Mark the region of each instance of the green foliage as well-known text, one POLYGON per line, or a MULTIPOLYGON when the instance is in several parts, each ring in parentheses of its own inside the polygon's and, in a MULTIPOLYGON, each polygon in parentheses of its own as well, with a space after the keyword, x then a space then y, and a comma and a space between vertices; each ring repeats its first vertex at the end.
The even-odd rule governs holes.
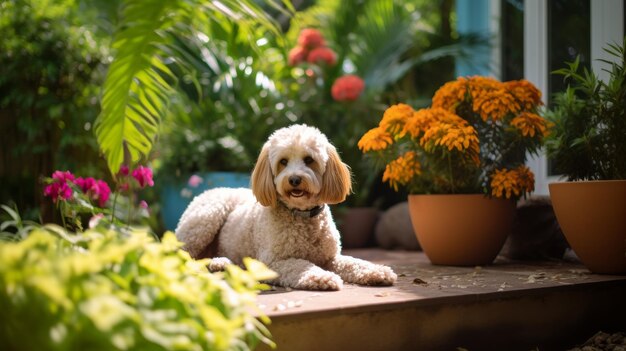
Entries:
MULTIPOLYGON (((69 233, 57 226, 48 225, 33 230, 24 240, 15 242, 0 242, 0 338, 4 347, 10 350, 250 350, 261 341, 271 344, 266 327, 250 313, 256 309, 255 301, 258 290, 265 288, 257 281, 272 278, 274 274, 260 263, 252 260, 245 262, 247 271, 231 265, 224 273, 209 274, 206 268, 207 260, 192 260, 171 232, 166 233, 160 243, 145 231, 135 230, 127 235, 101 227, 78 234, 69 233)), ((262 317, 264 323, 268 323, 268 318, 262 317)))
POLYGON ((443 58, 457 57, 472 43, 435 40, 436 22, 428 12, 432 6, 425 2, 380 0, 372 1, 320 1, 300 13, 287 0, 280 5, 268 0, 263 5, 285 24, 287 18, 293 17, 286 37, 294 39, 302 28, 315 27, 323 30, 340 62, 326 71, 321 81, 309 84, 301 69, 293 69, 287 65, 287 52, 295 40, 287 44, 274 21, 253 2, 226 1, 221 3, 181 0, 160 5, 162 16, 147 16, 149 12, 138 10, 146 4, 127 0, 124 9, 135 8, 127 15, 123 13, 114 46, 118 49, 107 80, 97 132, 100 144, 114 174, 121 163, 132 163, 147 156, 159 134, 157 168, 173 174, 212 170, 249 171, 265 138, 275 129, 294 122, 308 123, 320 128, 337 146, 354 170, 359 201, 365 202, 374 176, 364 168, 356 143, 359 135, 375 124, 375 118, 396 95, 417 99, 410 84, 402 83, 413 75, 415 67, 438 62, 443 58), (360 102, 355 104, 337 103, 331 98, 330 89, 336 78, 347 73, 354 73, 365 78, 367 89, 360 102), (133 78, 138 72, 156 69, 163 80, 163 85, 133 78), (137 99, 144 89, 160 99, 137 99), (151 21, 150 25, 134 26, 145 21, 151 21), (125 84, 117 84, 123 75, 125 84))
POLYGON ((234 171, 249 172, 263 143, 272 131, 286 124, 288 120, 276 105, 280 100, 273 81, 265 72, 277 62, 284 61, 279 49, 281 44, 272 40, 281 38, 264 38, 257 46, 240 34, 253 30, 256 39, 264 36, 259 28, 241 31, 242 23, 216 14, 205 32, 192 37, 175 34, 176 50, 169 53, 173 57, 185 57, 185 66, 173 65, 172 70, 179 80, 179 87, 182 93, 174 97, 157 146, 162 174, 168 176, 178 172, 185 176, 193 172, 206 171, 234 171))
POLYGON ((28 234, 39 225, 35 222, 23 219, 17 210, 6 205, 1 205, 0 207, 5 211, 7 218, 2 220, 0 227, 0 241, 4 240, 5 241, 19 240, 25 238, 28 234))
POLYGON ((39 205, 39 196, 29 184, 36 184, 38 175, 51 173, 55 169, 72 168, 79 171, 94 174, 104 169, 105 164, 98 164, 98 146, 91 134, 92 127, 99 110, 97 99, 100 81, 103 77, 103 61, 107 54, 107 41, 95 37, 93 28, 81 22, 77 3, 73 1, 22 0, 22 1, 0 1, 0 91, 0 128, 3 136, 0 142, 0 181, 4 185, 0 193, 0 200, 16 202, 23 211, 39 205))
POLYGON ((96 133, 100 147, 104 153, 110 170, 113 174, 117 173, 122 163, 132 164, 148 156, 159 131, 161 122, 168 109, 168 103, 177 81, 166 63, 172 62, 184 68, 191 66, 197 58, 183 55, 185 48, 178 47, 175 37, 196 37, 211 23, 222 16, 234 19, 241 25, 236 28, 242 33, 230 32, 232 38, 247 37, 252 38, 251 32, 259 26, 272 32, 277 33, 276 25, 269 18, 253 1, 229 0, 218 3, 195 0, 162 1, 156 0, 144 1, 128 0, 123 3, 123 12, 113 46, 116 52, 105 82, 102 103, 102 112, 98 118, 96 133))
POLYGON ((562 76, 570 84, 566 90, 555 95, 554 106, 545 112, 546 117, 556 125, 546 145, 548 154, 553 161, 556 173, 566 175, 569 181, 580 180, 593 180, 626 179, 626 86, 626 37, 622 45, 612 44, 604 50, 615 57, 615 62, 604 61, 612 67, 607 72, 611 75, 608 82, 600 81, 596 75, 586 69, 580 74, 578 57, 574 62, 567 63, 567 67, 553 72, 562 76))
POLYGON ((287 105, 294 121, 310 124, 319 128, 339 150, 343 159, 353 170, 355 195, 348 198, 346 205, 361 206, 384 201, 371 193, 380 174, 371 171, 370 164, 364 160, 357 146, 358 139, 368 130, 377 124, 379 117, 389 105, 402 101, 414 102, 418 106, 426 105, 439 82, 443 83, 451 77, 441 64, 441 59, 462 58, 468 48, 485 44, 476 38, 464 38, 446 41, 438 38, 437 19, 428 11, 435 11, 428 2, 383 0, 348 0, 344 1, 320 0, 309 8, 295 14, 288 35, 293 46, 301 29, 311 27, 319 29, 324 35, 328 46, 337 53, 337 64, 331 67, 313 68, 315 75, 307 74, 306 69, 297 68, 284 71, 282 78, 275 79, 287 105), (356 74, 365 80, 365 91, 358 100, 351 102, 336 102, 331 95, 331 88, 336 79, 345 74, 356 74), (414 82, 415 77, 432 70, 427 67, 431 64, 438 64, 436 79, 430 78, 428 84, 414 82))

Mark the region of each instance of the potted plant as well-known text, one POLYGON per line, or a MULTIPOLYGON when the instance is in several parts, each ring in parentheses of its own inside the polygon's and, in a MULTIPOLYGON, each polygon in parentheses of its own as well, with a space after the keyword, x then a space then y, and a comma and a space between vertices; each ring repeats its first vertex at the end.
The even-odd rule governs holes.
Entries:
MULTIPOLYGON (((466 41, 447 42, 437 39, 423 41, 432 34, 416 25, 415 14, 426 11, 425 7, 416 8, 413 12, 406 12, 401 2, 387 1, 366 3, 351 0, 319 4, 297 14, 287 36, 294 39, 286 61, 291 68, 281 87, 293 120, 317 126, 341 152, 342 160, 350 166, 353 174, 353 195, 337 208, 335 212, 344 247, 348 248, 368 246, 374 242, 374 229, 380 213, 379 208, 384 207, 389 200, 386 195, 376 192, 378 174, 372 172, 356 145, 359 139, 378 119, 378 115, 384 111, 387 105, 386 101, 400 95, 414 99, 420 94, 415 87, 415 69, 421 70, 438 59, 451 57, 469 45, 466 41)), ((419 74, 422 79, 427 75, 419 74)), ((418 84, 422 87, 430 84, 418 84)))
POLYGON ((610 62, 609 78, 607 82, 602 81, 593 73, 585 69, 581 75, 578 59, 554 73, 564 76, 569 82, 567 89, 555 95, 554 103, 544 115, 555 124, 554 131, 546 143, 547 153, 553 163, 555 172, 564 176, 568 182, 550 183, 549 189, 556 216, 570 245, 583 263, 594 273, 626 273, 626 186, 626 39, 622 45, 610 45, 605 50, 616 58, 615 62, 610 62))
POLYGON ((365 133, 358 144, 359 148, 373 159, 378 166, 384 166, 383 181, 388 182, 396 191, 401 187, 407 187, 411 218, 418 240, 433 264, 463 265, 490 264, 498 254, 509 232, 515 209, 515 200, 534 190, 534 174, 524 165, 527 155, 538 150, 549 130, 548 122, 537 114, 537 109, 541 104, 541 92, 526 80, 500 82, 491 78, 477 76, 460 78, 445 84, 434 94, 431 107, 416 111, 406 104, 393 105, 386 110, 378 126, 365 133))

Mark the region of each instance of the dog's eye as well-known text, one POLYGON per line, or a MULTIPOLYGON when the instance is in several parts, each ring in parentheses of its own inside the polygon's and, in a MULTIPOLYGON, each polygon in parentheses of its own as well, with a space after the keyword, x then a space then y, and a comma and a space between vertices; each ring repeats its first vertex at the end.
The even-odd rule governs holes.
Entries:
POLYGON ((286 166, 288 164, 288 160, 284 158, 280 160, 279 163, 284 166, 286 166))
POLYGON ((312 157, 308 156, 303 159, 305 164, 308 165, 314 162, 314 159, 312 157))

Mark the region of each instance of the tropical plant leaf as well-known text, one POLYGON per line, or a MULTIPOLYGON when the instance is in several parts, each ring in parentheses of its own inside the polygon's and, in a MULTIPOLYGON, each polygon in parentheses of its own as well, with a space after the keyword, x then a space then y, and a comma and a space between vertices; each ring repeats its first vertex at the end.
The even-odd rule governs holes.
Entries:
POLYGON ((123 163, 133 164, 147 157, 152 148, 159 131, 161 122, 167 113, 171 95, 176 92, 177 79, 166 62, 182 66, 193 67, 195 58, 185 55, 185 48, 177 48, 172 33, 193 36, 208 30, 212 16, 226 16, 242 25, 232 27, 243 33, 232 32, 233 37, 246 36, 254 44, 252 33, 256 28, 261 27, 279 36, 278 25, 251 0, 210 1, 188 0, 165 1, 157 0, 126 0, 123 5, 119 28, 115 36, 113 47, 117 51, 109 69, 104 86, 101 104, 102 110, 96 122, 95 132, 101 150, 104 154, 111 173, 116 174, 123 163))
POLYGON ((172 86, 162 78, 171 74, 168 68, 160 62, 158 45, 164 43, 165 37, 160 32, 172 23, 171 13, 181 3, 174 1, 147 0, 149 1, 129 1, 124 3, 121 28, 116 34, 113 46, 117 51, 114 59, 110 66, 105 83, 101 104, 103 109, 97 120, 95 130, 100 149, 104 153, 110 171, 115 175, 124 161, 134 163, 149 153, 164 111, 168 96, 172 91, 172 86))

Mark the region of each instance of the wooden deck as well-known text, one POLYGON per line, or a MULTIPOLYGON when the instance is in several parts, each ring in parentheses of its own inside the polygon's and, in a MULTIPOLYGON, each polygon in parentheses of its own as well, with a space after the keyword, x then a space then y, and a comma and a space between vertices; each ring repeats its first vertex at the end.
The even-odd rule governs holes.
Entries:
POLYGON ((626 331, 626 276, 594 275, 578 263, 564 262, 514 262, 498 258, 493 265, 481 267, 433 266, 422 252, 386 251, 377 249, 345 250, 349 255, 392 266, 400 278, 394 287, 364 287, 346 284, 341 291, 332 292, 298 291, 281 288, 262 293, 258 299, 258 306, 273 320, 270 329, 279 350, 458 350, 565 350, 583 342, 598 331, 626 331))

